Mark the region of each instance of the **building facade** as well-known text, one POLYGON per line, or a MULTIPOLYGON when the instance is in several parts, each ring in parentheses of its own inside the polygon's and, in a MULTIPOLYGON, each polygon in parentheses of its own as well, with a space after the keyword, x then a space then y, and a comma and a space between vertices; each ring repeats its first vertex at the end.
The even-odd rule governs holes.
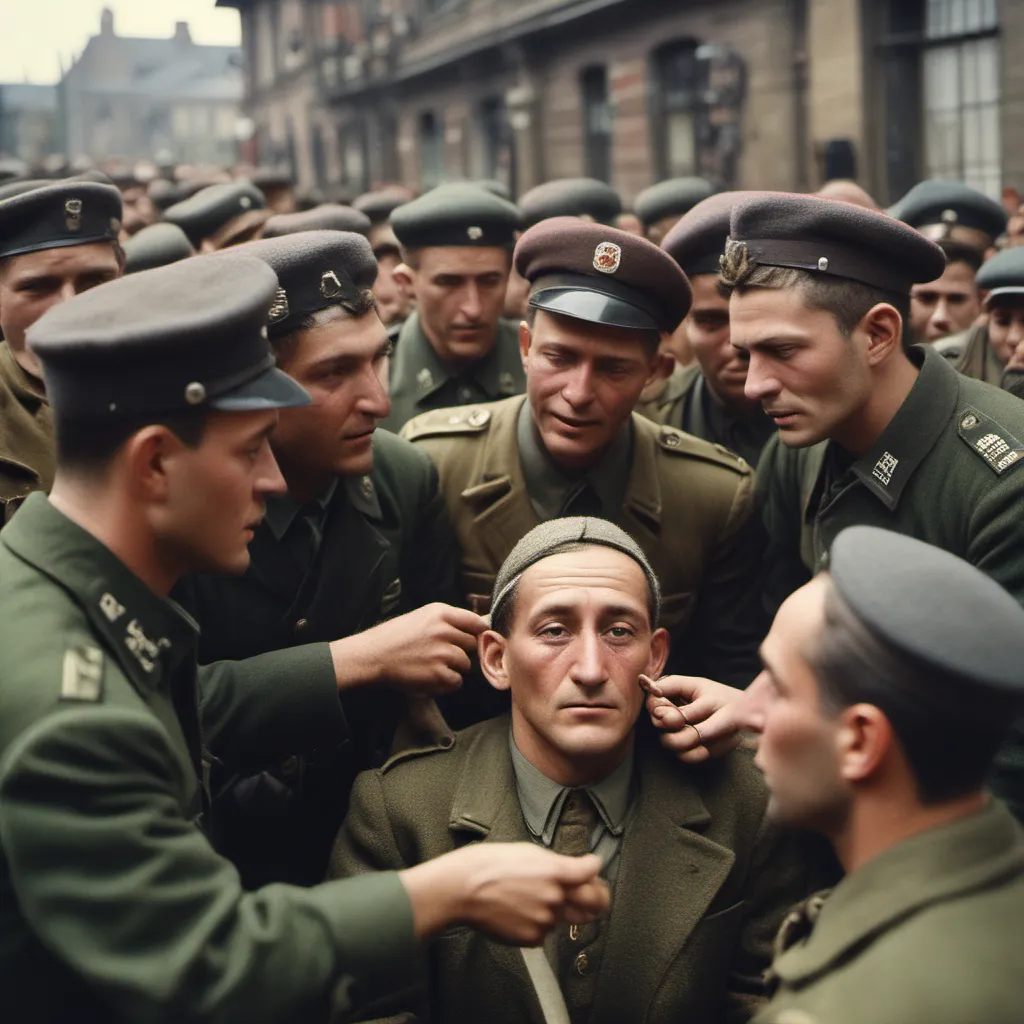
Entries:
POLYGON ((548 178, 589 174, 612 182, 628 200, 654 180, 678 174, 704 174, 722 187, 809 190, 829 177, 853 176, 885 203, 925 176, 955 177, 997 196, 1002 183, 1024 184, 1024 133, 1015 130, 1024 100, 1024 63, 1011 58, 1024 36, 1024 0, 678 0, 397 0, 217 0, 241 14, 246 81, 246 112, 255 124, 260 162, 290 163, 302 184, 332 184, 352 193, 389 181, 424 188, 443 180, 477 177, 502 179, 516 194, 548 178))
POLYGON ((95 160, 157 158, 168 162, 230 164, 238 158, 237 132, 243 89, 242 56, 238 47, 197 45, 191 38, 187 23, 179 22, 172 39, 131 38, 116 35, 113 13, 108 9, 103 11, 99 35, 93 36, 58 85, 64 120, 65 151, 69 157, 84 155, 95 160))
POLYGON ((0 157, 16 158, 31 165, 60 150, 62 141, 58 105, 58 93, 55 86, 28 84, 0 84, 0 157))

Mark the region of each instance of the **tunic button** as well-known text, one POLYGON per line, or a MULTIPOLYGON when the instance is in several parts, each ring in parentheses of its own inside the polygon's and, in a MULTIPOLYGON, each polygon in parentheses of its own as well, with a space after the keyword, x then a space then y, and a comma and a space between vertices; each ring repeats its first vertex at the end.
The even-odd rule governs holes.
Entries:
POLYGON ((468 388, 461 388, 459 391, 459 398, 462 402, 469 403, 472 399, 472 394, 468 388))
POLYGON ((296 621, 294 628, 296 634, 302 634, 308 627, 309 623, 307 618, 301 618, 296 621))
POLYGON ((589 967, 589 960, 587 954, 581 951, 575 959, 574 964, 576 969, 580 975, 586 975, 589 967))

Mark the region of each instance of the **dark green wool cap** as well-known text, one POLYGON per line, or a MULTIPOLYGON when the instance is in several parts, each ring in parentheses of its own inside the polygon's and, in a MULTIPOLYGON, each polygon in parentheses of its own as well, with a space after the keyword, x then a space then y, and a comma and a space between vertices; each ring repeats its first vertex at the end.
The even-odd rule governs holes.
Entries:
POLYGON ((514 253, 514 267, 530 284, 530 306, 593 323, 647 331, 673 332, 689 311, 692 296, 688 280, 671 257, 648 240, 614 228, 571 217, 545 219, 522 234, 514 253))
POLYGON ((515 205, 477 185, 457 183, 440 186, 397 208, 391 216, 391 226, 400 243, 408 249, 447 246, 512 247, 519 224, 519 212, 515 205))
POLYGON ((519 540, 498 571, 493 589, 490 613, 493 620, 509 597, 527 569, 545 558, 571 550, 581 545, 599 545, 620 551, 632 558, 643 570, 653 598, 654 612, 652 626, 656 626, 659 620, 661 594, 658 578, 639 545, 621 528, 603 519, 591 517, 567 517, 547 521, 534 528, 519 540))
POLYGON ((255 257, 266 263, 277 276, 278 285, 269 313, 269 335, 275 337, 290 333, 303 318, 324 309, 355 302, 361 293, 373 288, 377 274, 377 263, 367 239, 359 233, 325 230, 304 232, 245 243, 227 251, 233 254, 255 257))
POLYGON ((262 238, 272 238, 307 231, 326 230, 352 232, 367 235, 371 227, 370 219, 364 214, 350 206, 324 203, 307 210, 288 214, 279 214, 270 218, 264 227, 262 238))
POLYGON ((113 186, 81 181, 61 181, 42 185, 0 201, 0 258, 49 249, 107 241, 117 241, 121 227, 122 203, 120 192, 113 186))
POLYGON ((710 182, 701 177, 678 177, 659 182, 642 191, 637 197, 634 204, 634 211, 646 228, 668 217, 680 217, 714 194, 716 190, 710 182))
POLYGON ((935 239, 957 237, 959 229, 969 229, 979 232, 988 238, 988 245, 1006 230, 1008 216, 1001 204, 975 189, 960 182, 940 180, 928 180, 916 184, 891 210, 892 215, 935 239))
POLYGON ((947 260, 941 248, 911 227, 886 214, 816 196, 781 193, 766 193, 736 204, 732 210, 728 250, 742 243, 750 260, 757 265, 787 267, 852 280, 896 294, 908 295, 913 284, 931 282, 943 274, 947 260))
POLYGON ((607 183, 591 178, 567 178, 548 181, 529 190, 520 197, 518 204, 524 227, 529 227, 545 219, 564 216, 589 217, 600 223, 611 224, 622 211, 621 198, 616 190, 607 183))
POLYGON ((201 189, 189 198, 170 207, 164 212, 163 219, 180 227, 186 234, 194 246, 198 247, 202 240, 212 235, 234 218, 254 210, 265 208, 265 197, 257 187, 248 181, 237 181, 230 183, 211 185, 201 189))
POLYGON ((104 283, 50 309, 27 330, 27 342, 42 362, 48 397, 58 418, 112 420, 122 417, 159 416, 190 409, 249 411, 309 404, 309 396, 296 382, 276 368, 266 329, 267 315, 278 286, 274 272, 259 259, 232 254, 195 257, 104 283))
POLYGON ((396 186, 372 191, 361 194, 352 201, 352 206, 369 217, 373 225, 387 221, 395 210, 413 199, 413 194, 407 189, 396 186))
POLYGON ((1017 246, 1003 250, 984 263, 976 276, 977 288, 990 291, 985 303, 990 304, 1001 296, 1024 296, 1024 247, 1017 246))
POLYGON ((827 568, 835 588, 856 616, 888 645, 923 664, 997 690, 1024 693, 1024 611, 1014 598, 988 575, 957 556, 916 539, 876 527, 856 526, 842 530, 833 543, 827 568), (948 601, 948 594, 956 594, 956 601, 948 601))
POLYGON ((766 194, 753 191, 730 191, 716 194, 698 203, 677 222, 661 242, 661 246, 680 266, 689 277, 705 274, 718 274, 720 267, 720 259, 724 252, 730 229, 731 212, 737 203, 766 194))
POLYGON ((141 229, 125 243, 124 250, 126 258, 124 272, 130 274, 170 264, 194 255, 195 251, 186 235, 178 226, 168 223, 156 223, 141 229))

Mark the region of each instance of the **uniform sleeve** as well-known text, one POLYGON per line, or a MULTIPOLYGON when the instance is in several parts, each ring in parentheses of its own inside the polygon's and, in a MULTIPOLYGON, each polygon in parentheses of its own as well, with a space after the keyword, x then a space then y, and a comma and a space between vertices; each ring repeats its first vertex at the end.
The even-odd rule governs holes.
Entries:
POLYGON ((764 530, 765 545, 763 557, 762 580, 766 620, 770 623, 783 601, 812 577, 801 556, 800 537, 802 512, 799 483, 795 456, 783 445, 776 433, 769 440, 758 463, 756 497, 756 505, 764 530))
POLYGON ((725 524, 719 535, 701 586, 697 606, 684 645, 682 668, 689 673, 706 676, 734 686, 745 687, 759 672, 758 648, 768 628, 761 601, 760 569, 764 548, 763 530, 754 513, 753 476, 745 475, 739 479, 725 524))
POLYGON ((242 891, 235 868, 213 851, 206 838, 183 814, 179 796, 193 783, 158 723, 137 711, 93 707, 51 715, 24 734, 0 763, 0 838, 20 912, 43 947, 89 985, 116 1018, 141 1024, 187 1021, 222 1024, 322 1020, 336 988, 354 1009, 377 997, 416 955, 411 906, 399 879, 392 873, 305 889, 276 885, 250 894, 242 891))
POLYGON ((198 668, 204 741, 212 753, 231 765, 263 765, 274 759, 340 743, 347 737, 348 730, 339 695, 329 644, 317 643, 267 653, 240 661, 222 661, 198 668))

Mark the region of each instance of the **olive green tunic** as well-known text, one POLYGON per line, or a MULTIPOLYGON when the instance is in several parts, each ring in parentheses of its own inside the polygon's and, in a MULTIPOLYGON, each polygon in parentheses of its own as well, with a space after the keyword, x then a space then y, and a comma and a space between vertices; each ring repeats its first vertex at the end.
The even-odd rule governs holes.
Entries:
POLYGON ((966 376, 998 386, 1001 382, 1004 368, 991 344, 986 324, 967 329, 934 342, 934 349, 945 357, 956 370, 966 376))
POLYGON ((55 467, 52 412, 40 382, 27 374, 17 362, 7 343, 0 340, 0 529, 9 520, 28 494, 37 490, 49 491, 52 485, 55 467))
POLYGON ((1024 832, 1003 806, 996 803, 955 823, 920 834, 885 851, 841 881, 829 896, 815 898, 788 918, 780 933, 777 954, 770 977, 779 988, 769 1006, 754 1019, 756 1024, 1018 1024, 1024 1013, 1024 973, 1021 969, 1024 944, 1024 832))
POLYGON ((418 312, 414 311, 402 325, 390 366, 390 384, 391 414, 379 425, 396 433, 414 416, 435 409, 486 402, 519 394, 525 390, 525 375, 519 350, 518 324, 503 319, 498 322, 496 341, 491 350, 478 363, 454 377, 430 344, 421 327, 418 312))
MULTIPOLYGON (((912 359, 922 368, 908 397, 870 452, 854 460, 832 441, 801 449, 786 448, 777 435, 768 443, 758 470, 758 498, 768 536, 766 591, 769 612, 820 569, 835 536, 848 525, 865 524, 894 530, 948 550, 991 575, 1024 605, 1024 402, 1008 393, 957 373, 932 347, 912 349, 912 359)), ((1019 743, 1000 760, 996 781, 1000 794, 1024 816, 1024 747, 1019 743)))
POLYGON ((103 545, 56 510, 43 495, 34 495, 0 538, 0 990, 5 1020, 43 1022, 276 1022, 320 1019, 339 982, 351 982, 343 1002, 374 998, 414 956, 413 925, 409 900, 394 873, 306 890, 281 886, 246 894, 233 867, 214 852, 197 821, 206 794, 197 781, 215 756, 234 763, 263 753, 267 758, 341 738, 344 726, 329 656, 320 645, 277 653, 243 663, 224 663, 196 673, 196 625, 175 605, 156 596, 103 545))

